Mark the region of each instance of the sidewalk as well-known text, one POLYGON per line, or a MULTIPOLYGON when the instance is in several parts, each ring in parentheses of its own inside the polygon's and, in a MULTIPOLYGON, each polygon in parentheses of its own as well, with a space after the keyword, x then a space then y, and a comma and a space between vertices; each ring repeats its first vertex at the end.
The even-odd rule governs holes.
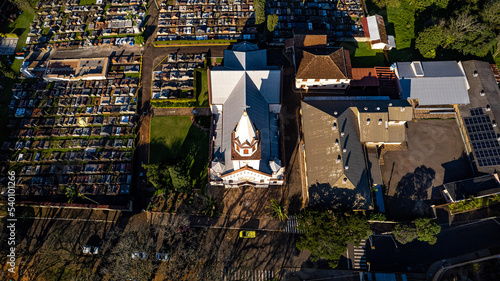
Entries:
POLYGON ((484 249, 475 252, 455 257, 441 260, 434 263, 430 266, 427 272, 427 280, 438 281, 442 275, 446 270, 472 262, 476 261, 480 261, 484 258, 490 256, 490 252, 488 249, 484 249))
POLYGON ((275 219, 263 217, 259 218, 231 218, 226 216, 218 217, 212 217, 191 215, 175 214, 155 212, 147 212, 147 218, 149 222, 153 222, 162 225, 169 224, 174 220, 187 221, 191 227, 197 227, 224 228, 234 229, 272 231, 282 231, 286 225, 286 222, 281 222, 275 219))

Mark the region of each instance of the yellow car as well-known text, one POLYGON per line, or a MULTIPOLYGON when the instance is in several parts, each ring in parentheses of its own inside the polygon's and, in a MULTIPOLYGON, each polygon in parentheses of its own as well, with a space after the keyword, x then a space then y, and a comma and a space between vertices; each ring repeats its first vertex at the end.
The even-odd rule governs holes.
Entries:
POLYGON ((254 231, 240 231, 239 233, 239 237, 242 238, 255 238, 256 236, 256 232, 254 231))

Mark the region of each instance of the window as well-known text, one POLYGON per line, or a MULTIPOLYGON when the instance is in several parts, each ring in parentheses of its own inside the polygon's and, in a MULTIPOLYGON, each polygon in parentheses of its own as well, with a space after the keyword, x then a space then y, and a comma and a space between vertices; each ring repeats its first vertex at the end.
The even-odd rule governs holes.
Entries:
POLYGON ((243 154, 249 154, 248 149, 244 149, 243 154))
POLYGON ((236 146, 236 149, 239 153, 240 151, 240 150, 238 146, 236 146))

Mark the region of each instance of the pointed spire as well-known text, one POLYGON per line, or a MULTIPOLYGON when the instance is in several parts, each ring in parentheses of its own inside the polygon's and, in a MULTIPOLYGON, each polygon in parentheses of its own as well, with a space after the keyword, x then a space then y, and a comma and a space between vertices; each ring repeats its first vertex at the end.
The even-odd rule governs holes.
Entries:
POLYGON ((246 110, 244 110, 239 122, 235 130, 235 138, 238 138, 241 144, 246 143, 244 142, 252 143, 252 142, 256 137, 256 130, 251 121, 248 115, 246 110))

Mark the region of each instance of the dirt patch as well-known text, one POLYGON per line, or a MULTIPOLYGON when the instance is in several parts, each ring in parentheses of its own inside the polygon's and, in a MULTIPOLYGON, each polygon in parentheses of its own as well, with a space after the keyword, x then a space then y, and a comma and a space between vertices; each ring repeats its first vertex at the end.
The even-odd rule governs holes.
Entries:
POLYGON ((408 122, 407 136, 408 142, 408 150, 400 151, 388 151, 383 153, 383 164, 381 168, 384 183, 386 187, 384 191, 386 208, 388 217, 395 219, 410 219, 421 216, 430 216, 432 199, 440 197, 437 187, 445 183, 472 177, 471 166, 466 156, 463 142, 455 120, 418 120, 418 122, 408 122))

